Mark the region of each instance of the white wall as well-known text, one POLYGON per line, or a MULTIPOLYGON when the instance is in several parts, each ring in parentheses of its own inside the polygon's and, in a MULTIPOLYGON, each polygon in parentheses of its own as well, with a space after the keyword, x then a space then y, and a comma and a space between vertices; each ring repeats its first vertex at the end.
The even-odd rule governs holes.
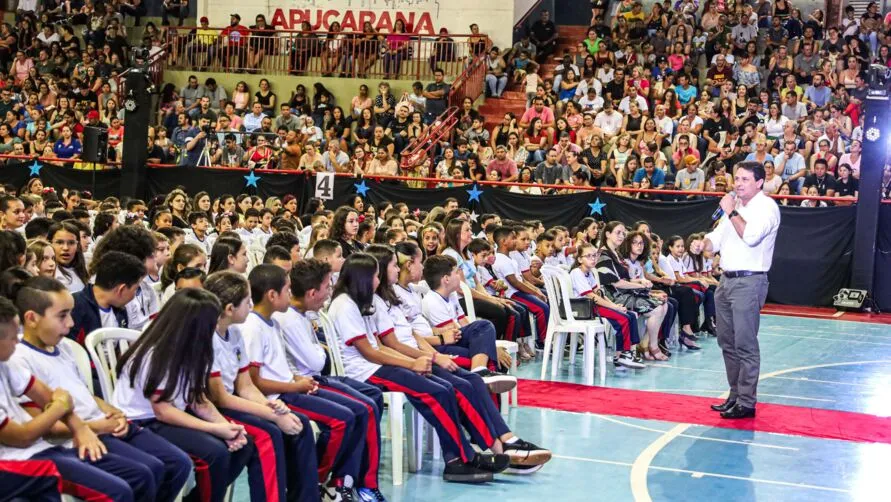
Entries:
MULTIPOLYGON (((515 17, 514 0, 295 0, 276 2, 269 0, 198 0, 198 17, 208 16, 211 26, 227 26, 230 13, 238 13, 242 18, 242 25, 253 25, 256 14, 265 13, 268 22, 275 24, 278 28, 299 29, 300 21, 307 19, 317 30, 325 30, 332 21, 340 21, 348 32, 355 25, 359 30, 366 18, 386 33, 398 15, 407 20, 413 19, 421 34, 437 34, 440 28, 444 27, 454 34, 470 34, 469 24, 475 23, 479 24, 481 33, 487 34, 500 47, 510 46, 512 38, 513 21, 515 17)), ((528 2, 533 0, 515 0, 519 2, 528 2)))

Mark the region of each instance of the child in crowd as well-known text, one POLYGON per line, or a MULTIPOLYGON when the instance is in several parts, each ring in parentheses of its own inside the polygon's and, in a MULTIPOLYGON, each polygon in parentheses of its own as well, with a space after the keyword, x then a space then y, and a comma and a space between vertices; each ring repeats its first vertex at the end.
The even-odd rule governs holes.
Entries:
MULTIPOLYGON (((72 297, 62 284, 54 279, 34 278, 25 283, 17 296, 23 309, 23 336, 20 347, 9 361, 11 365, 26 369, 51 388, 64 388, 71 394, 74 411, 100 439, 108 452, 142 465, 152 472, 154 498, 149 496, 146 500, 173 501, 184 485, 192 468, 192 462, 186 454, 149 430, 130 423, 122 412, 99 397, 95 397, 78 369, 73 349, 62 343, 70 320, 62 321, 27 308, 42 303, 51 309, 70 304, 72 297)), ((55 438, 68 437, 72 434, 62 422, 57 422, 50 433, 55 438)), ((40 415, 35 403, 25 397, 22 405, 34 418, 40 415)))
POLYGON ((542 347, 547 330, 547 324, 550 312, 545 295, 535 286, 527 282, 521 277, 517 263, 508 254, 516 250, 516 233, 514 229, 505 225, 496 229, 493 233, 493 237, 497 246, 495 261, 492 267, 495 277, 504 282, 505 288, 504 296, 524 305, 534 317, 537 331, 536 348, 542 347))
POLYGON ((213 245, 214 237, 207 232, 210 225, 207 214, 200 211, 193 211, 188 217, 191 232, 187 232, 185 242, 199 246, 204 251, 206 255, 210 255, 213 245))
POLYGON ((44 323, 51 326, 59 340, 71 326, 70 314, 74 300, 61 283, 48 278, 34 278, 43 284, 50 280, 59 285, 59 295, 48 302, 38 294, 21 291, 21 301, 17 296, 18 309, 7 298, 0 298, 0 424, 0 461, 27 461, 35 476, 1 474, 4 493, 34 499, 41 494, 48 500, 58 500, 58 489, 73 496, 104 498, 117 501, 153 500, 157 494, 157 486, 151 470, 138 462, 108 451, 96 434, 74 411, 74 401, 70 393, 62 388, 51 389, 24 366, 10 362, 18 343, 19 318, 33 330, 36 325, 44 323), (65 423, 71 438, 53 444, 43 438, 51 433, 59 420, 65 423), (24 397, 38 407, 34 414, 29 414, 19 401, 24 397), (47 486, 44 477, 57 476, 52 489, 47 486))
POLYGON ((117 251, 109 251, 100 258, 96 268, 95 284, 89 284, 82 290, 74 295, 74 307, 72 313, 73 325, 67 336, 83 345, 86 335, 97 329, 104 327, 117 327, 126 328, 130 325, 126 307, 134 298, 146 273, 145 265, 132 255, 117 251))
POLYGON ((222 313, 220 302, 213 294, 199 289, 187 288, 176 293, 164 306, 157 317, 120 358, 115 369, 118 379, 113 399, 127 418, 137 425, 149 429, 191 456, 195 461, 197 490, 202 500, 223 502, 228 486, 232 484, 256 453, 256 447, 248 435, 245 426, 228 421, 210 400, 210 376, 214 361, 213 339, 216 335, 216 327, 222 313))
MULTIPOLYGON (((304 470, 310 467, 311 463, 304 463, 307 457, 313 458, 312 434, 307 417, 292 414, 287 405, 275 396, 266 397, 254 384, 249 369, 255 363, 246 347, 247 326, 243 325, 251 311, 250 287, 245 277, 233 272, 223 271, 208 275, 204 287, 220 300, 221 312, 213 339, 213 360, 209 382, 209 396, 211 401, 227 419, 243 426, 256 445, 256 456, 249 464, 249 476, 252 500, 287 500, 287 493, 296 500, 316 500, 317 492, 301 490, 300 483, 304 470)), ((251 340, 256 340, 259 333, 252 331, 251 340)))
POLYGON ((317 334, 322 330, 318 323, 318 315, 330 298, 332 268, 328 263, 312 258, 295 264, 289 275, 291 296, 290 305, 286 312, 275 312, 272 317, 281 325, 287 359, 295 374, 295 380, 309 381, 314 393, 291 396, 295 405, 319 424, 322 431, 316 441, 324 453, 319 464, 320 481, 324 482, 328 472, 332 472, 334 493, 343 492, 348 476, 358 484, 358 492, 363 501, 382 502, 386 500, 379 489, 380 448, 381 442, 380 423, 383 406, 383 394, 377 387, 343 376, 330 376, 330 362, 317 334), (352 434, 348 429, 347 424, 353 424, 352 434))

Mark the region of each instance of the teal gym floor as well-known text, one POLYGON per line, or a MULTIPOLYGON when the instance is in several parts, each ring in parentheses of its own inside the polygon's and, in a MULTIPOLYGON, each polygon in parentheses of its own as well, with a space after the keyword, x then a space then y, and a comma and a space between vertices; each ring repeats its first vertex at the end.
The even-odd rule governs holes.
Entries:
MULTIPOLYGON (((394 487, 391 477, 389 441, 384 441, 380 488, 390 501, 476 501, 483 500, 638 501, 851 501, 891 500, 888 488, 882 488, 891 462, 891 445, 860 443, 598 415, 522 407, 510 409, 508 423, 517 435, 552 450, 555 458, 540 471, 530 476, 498 475, 494 483, 470 486, 446 483, 441 480, 442 461, 434 461, 428 452, 419 473, 406 473, 403 485, 394 487)), ((762 363, 759 402, 864 413, 879 416, 891 416, 891 325, 783 316, 763 315, 760 333, 762 363)), ((615 372, 609 363, 606 386, 717 398, 727 390, 722 361, 716 339, 701 339, 702 351, 677 353, 668 362, 652 364, 645 370, 615 372)), ((564 364, 558 377, 559 381, 582 383, 580 354, 574 366, 564 364)), ((540 361, 520 366, 518 377, 539 379, 540 361)), ((248 500, 246 480, 243 475, 236 488, 236 500, 248 500)))

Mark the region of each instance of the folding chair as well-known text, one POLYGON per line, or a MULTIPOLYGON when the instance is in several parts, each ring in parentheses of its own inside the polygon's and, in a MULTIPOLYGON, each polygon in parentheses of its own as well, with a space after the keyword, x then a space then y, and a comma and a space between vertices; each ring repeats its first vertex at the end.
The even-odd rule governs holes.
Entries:
POLYGON ((583 350, 585 384, 594 385, 594 348, 598 351, 601 383, 605 382, 606 372, 606 354, 605 327, 602 320, 575 320, 570 304, 572 288, 569 274, 564 270, 551 266, 544 266, 542 270, 551 312, 545 342, 541 374, 540 379, 545 380, 549 357, 552 351, 551 379, 556 378, 557 370, 561 360, 567 334, 571 334, 570 364, 573 364, 579 333, 583 333, 585 344, 583 350), (553 341, 556 335, 557 341, 553 341))

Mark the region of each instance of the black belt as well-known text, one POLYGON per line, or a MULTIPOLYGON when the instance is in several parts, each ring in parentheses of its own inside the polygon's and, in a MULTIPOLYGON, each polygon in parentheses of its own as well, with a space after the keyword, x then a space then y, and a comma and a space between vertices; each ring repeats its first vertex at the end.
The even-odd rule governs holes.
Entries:
POLYGON ((732 278, 737 278, 753 276, 766 274, 766 271, 749 271, 744 270, 740 271, 725 271, 721 274, 725 277, 732 278))

